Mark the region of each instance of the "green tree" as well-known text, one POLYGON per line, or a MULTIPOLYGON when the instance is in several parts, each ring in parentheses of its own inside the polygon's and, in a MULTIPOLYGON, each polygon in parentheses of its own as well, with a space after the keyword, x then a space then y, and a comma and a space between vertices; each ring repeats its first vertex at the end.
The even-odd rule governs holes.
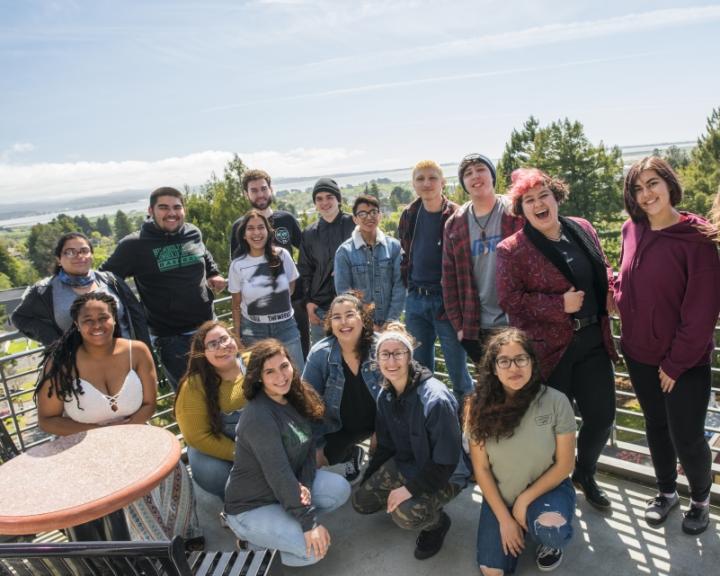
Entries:
POLYGON ((378 199, 379 202, 380 198, 380 193, 378 185, 375 181, 372 181, 368 190, 367 185, 366 188, 366 193, 378 199))
POLYGON ((413 192, 407 188, 400 186, 396 186, 391 190, 389 198, 390 205, 393 211, 397 210, 400 207, 410 203, 413 198, 413 192))
POLYGON ((73 217, 73 221, 78 229, 88 236, 93 232, 93 226, 88 217, 83 214, 73 217))
POLYGON ((561 208, 561 214, 584 217, 600 228, 607 222, 621 220, 623 167, 621 151, 617 146, 607 150, 601 141, 596 147, 586 137, 581 123, 564 119, 541 128, 535 118, 530 117, 521 131, 514 131, 499 164, 498 182, 507 187, 511 171, 519 167, 536 167, 553 176, 561 178, 568 184, 571 192, 568 199, 561 208))
POLYGON ((60 236, 69 232, 78 231, 75 223, 70 217, 64 214, 60 214, 48 224, 37 224, 32 227, 27 240, 27 248, 28 256, 38 274, 42 276, 52 272, 55 268, 56 260, 53 252, 56 243, 60 236))
POLYGON ((687 167, 690 162, 691 157, 690 153, 686 150, 673 145, 664 150, 654 149, 652 155, 660 157, 666 160, 676 172, 678 172, 687 167))
POLYGON ((113 233, 111 225, 109 220, 107 216, 103 215, 96 220, 95 225, 95 230, 100 233, 101 236, 107 237, 111 237, 113 233))
POLYGON ((133 226, 129 218, 122 210, 118 210, 115 215, 113 226, 114 228, 114 237, 117 243, 126 236, 134 231, 133 226))
POLYGON ((706 123, 706 133, 701 136, 692 152, 689 164, 679 172, 684 189, 684 197, 680 207, 702 215, 709 213, 714 198, 720 185, 720 107, 713 110, 706 123))
POLYGON ((10 251, 4 242, 0 242, 0 274, 4 275, 10 284, 10 286, 17 285, 19 273, 19 265, 15 257, 10 252, 10 251))

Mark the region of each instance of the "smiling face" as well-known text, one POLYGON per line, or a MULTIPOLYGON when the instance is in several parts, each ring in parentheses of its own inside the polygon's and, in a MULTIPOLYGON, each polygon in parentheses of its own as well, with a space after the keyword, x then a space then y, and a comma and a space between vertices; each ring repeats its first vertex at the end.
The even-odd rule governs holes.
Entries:
POLYGON ((337 197, 333 194, 329 192, 319 192, 315 195, 314 202, 316 209, 322 218, 329 222, 333 221, 339 212, 339 203, 337 197))
POLYGON ((435 200, 441 196, 445 184, 445 180, 442 176, 435 168, 417 168, 413 174, 412 184, 417 195, 422 199, 426 201, 430 201, 435 200))
POLYGON ((552 191, 542 185, 538 185, 526 191, 522 198, 522 205, 523 213, 529 224, 542 233, 550 237, 555 236, 559 228, 558 209, 558 204, 552 191))
POLYGON ((397 389, 403 390, 406 384, 408 379, 410 360, 410 354, 406 346, 401 342, 394 340, 386 340, 381 345, 377 352, 377 357, 382 375, 397 389))
POLYGON ((79 309, 76 322, 84 343, 99 346, 104 345, 112 341, 115 328, 115 320, 109 305, 105 302, 98 300, 89 300, 79 309))
POLYGON ((246 193, 249 201, 252 207, 260 211, 263 211, 271 205, 273 200, 273 190, 264 178, 252 180, 247 183, 247 188, 246 193))
POLYGON ((463 183, 472 201, 477 202, 484 202, 494 198, 495 193, 491 171, 484 163, 478 162, 473 162, 466 167, 462 174, 463 179, 463 183))
POLYGON ((204 355, 207 360, 216 370, 221 371, 231 368, 236 364, 237 360, 238 347, 236 341, 224 327, 217 326, 206 333, 203 343, 204 351, 204 355))
POLYGON ((363 326, 362 318, 355 304, 349 301, 340 301, 332 306, 329 312, 330 320, 330 326, 333 334, 341 344, 350 347, 354 347, 360 339, 363 326))
POLYGON ((185 218, 185 213, 184 206, 180 198, 170 195, 163 195, 158 197, 155 205, 149 208, 149 213, 158 228, 164 232, 169 233, 175 233, 183 226, 185 218))
POLYGON ((288 401, 283 397, 290 391, 294 372, 293 367, 289 359, 283 353, 279 353, 265 360, 262 368, 261 375, 263 390, 268 397, 279 403, 284 404, 288 401))
POLYGON ((67 239, 63 244, 60 257, 56 260, 65 272, 72 275, 81 276, 87 275, 92 265, 93 256, 90 245, 82 238, 75 237, 67 239))
POLYGON ((510 342, 501 346, 498 352, 495 363, 494 371, 507 394, 512 395, 523 388, 529 382, 532 375, 532 364, 529 356, 521 344, 517 342, 510 342), (501 367, 498 363, 504 365, 509 363, 509 367, 501 367), (516 363, 525 364, 525 366, 519 367, 516 363))
POLYGON ((254 216, 247 221, 243 237, 247 243, 250 249, 250 254, 254 256, 258 256, 263 254, 269 236, 268 231, 263 220, 260 217, 254 216))
POLYGON ((650 220, 657 219, 662 219, 670 214, 673 209, 670 198, 670 191, 668 185, 659 175, 655 170, 646 170, 640 173, 635 183, 633 189, 635 200, 640 208, 650 220))
POLYGON ((357 205, 353 220, 360 230, 362 234, 371 236, 375 234, 382 216, 382 214, 377 207, 365 203, 361 203, 357 205))

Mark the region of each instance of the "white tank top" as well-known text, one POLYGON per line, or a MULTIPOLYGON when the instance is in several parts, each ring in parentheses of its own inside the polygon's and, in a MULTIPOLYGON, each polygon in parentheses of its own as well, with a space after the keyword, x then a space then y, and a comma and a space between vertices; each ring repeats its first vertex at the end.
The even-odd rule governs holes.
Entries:
POLYGON ((142 383, 137 373, 132 367, 132 341, 129 341, 129 347, 130 369, 126 376, 120 391, 116 394, 111 396, 103 393, 95 387, 92 383, 80 378, 80 386, 84 393, 77 398, 73 396, 65 402, 64 415, 77 422, 93 424, 105 424, 122 419, 135 413, 141 407, 143 396, 142 383))

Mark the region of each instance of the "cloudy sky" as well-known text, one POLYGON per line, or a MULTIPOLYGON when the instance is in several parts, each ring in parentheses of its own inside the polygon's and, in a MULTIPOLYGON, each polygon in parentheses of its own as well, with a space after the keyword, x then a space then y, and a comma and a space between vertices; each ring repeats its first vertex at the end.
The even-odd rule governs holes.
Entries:
POLYGON ((423 157, 452 163, 471 150, 499 157, 511 131, 533 114, 544 124, 564 116, 582 122, 592 141, 623 145, 693 140, 704 130, 706 116, 720 104, 720 76, 717 61, 720 50, 720 2, 655 0, 592 1, 542 0, 265 0, 236 1, 124 0, 0 0, 0 202, 101 193, 124 189, 202 183, 237 151, 249 166, 266 168, 273 176, 303 176, 410 166, 423 157))

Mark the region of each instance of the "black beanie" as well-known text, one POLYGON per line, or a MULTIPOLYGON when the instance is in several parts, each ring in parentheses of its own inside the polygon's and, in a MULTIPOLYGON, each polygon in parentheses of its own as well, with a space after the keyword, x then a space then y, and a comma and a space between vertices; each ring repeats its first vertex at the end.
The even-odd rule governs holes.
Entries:
POLYGON ((334 179, 328 178, 320 178, 315 184, 313 188, 312 195, 312 199, 314 204, 316 195, 321 192, 325 192, 333 194, 337 199, 340 204, 342 200, 340 189, 337 183, 334 179))
POLYGON ((458 168, 458 180, 464 191, 467 193, 467 189, 465 187, 463 179, 463 172, 470 164, 477 163, 481 163, 487 166, 491 173, 492 176, 493 188, 496 184, 496 170, 494 165, 490 159, 481 154, 476 153, 472 153, 465 156, 461 161, 458 168))

